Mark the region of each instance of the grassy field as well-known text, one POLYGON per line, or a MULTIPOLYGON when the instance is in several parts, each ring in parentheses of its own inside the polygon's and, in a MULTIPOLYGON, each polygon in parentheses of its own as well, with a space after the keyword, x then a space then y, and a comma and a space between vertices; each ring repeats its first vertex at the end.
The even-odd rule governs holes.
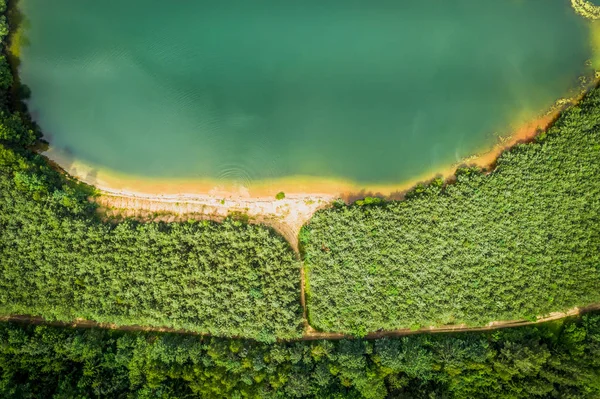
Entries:
POLYGON ((309 319, 312 326, 320 330, 350 333, 361 336, 372 331, 456 323, 480 325, 496 320, 526 319, 600 301, 600 116, 600 90, 595 90, 579 105, 567 111, 549 131, 540 135, 536 142, 517 146, 502 155, 492 173, 484 174, 474 169, 459 169, 456 184, 445 185, 439 180, 426 187, 420 185, 403 201, 378 204, 359 203, 318 212, 301 232, 300 240, 305 252, 309 319))

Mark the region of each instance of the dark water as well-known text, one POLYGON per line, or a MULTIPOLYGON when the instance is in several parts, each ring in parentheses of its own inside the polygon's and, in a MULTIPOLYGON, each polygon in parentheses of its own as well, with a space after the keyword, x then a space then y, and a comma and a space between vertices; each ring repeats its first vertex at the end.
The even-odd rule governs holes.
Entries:
POLYGON ((32 90, 31 109, 54 146, 69 152, 78 160, 115 171, 148 177, 210 178, 249 183, 256 180, 301 175, 347 179, 366 184, 398 182, 451 163, 495 143, 497 133, 507 133, 511 124, 533 117, 576 86, 578 76, 585 72, 585 61, 591 57, 586 22, 572 11, 569 0, 315 0, 293 1, 269 0, 180 1, 148 0, 23 0, 22 7, 28 22, 25 34, 30 44, 22 49, 22 79, 32 90))

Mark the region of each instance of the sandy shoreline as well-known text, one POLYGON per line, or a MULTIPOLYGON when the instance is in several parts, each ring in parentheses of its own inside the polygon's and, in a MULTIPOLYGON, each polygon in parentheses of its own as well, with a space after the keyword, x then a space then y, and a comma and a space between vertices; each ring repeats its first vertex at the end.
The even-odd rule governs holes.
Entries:
POLYGON ((303 225, 307 223, 315 212, 326 207, 339 198, 349 202, 369 196, 375 196, 391 199, 402 199, 405 193, 417 184, 439 177, 451 181, 457 168, 462 165, 477 166, 488 170, 493 167, 501 153, 516 144, 531 140, 541 131, 546 130, 558 117, 565 107, 577 101, 580 96, 571 99, 558 101, 550 111, 513 129, 511 135, 502 139, 490 149, 461 161, 397 184, 377 185, 362 187, 349 181, 322 178, 294 177, 258 182, 249 186, 224 181, 180 179, 160 179, 142 178, 120 174, 96 168, 64 156, 52 148, 44 154, 70 175, 97 188, 99 195, 93 199, 99 206, 101 214, 113 218, 132 218, 144 221, 160 221, 171 222, 191 219, 220 221, 229 216, 240 217, 251 223, 257 223, 269 226, 286 238, 294 249, 298 250, 298 235, 303 225), (285 198, 281 200, 274 198, 278 192, 285 192, 285 198))
MULTIPOLYGON (((99 196, 94 199, 104 214, 110 217, 127 217, 146 221, 150 220, 171 222, 191 219, 220 221, 227 217, 244 215, 249 222, 268 225, 285 237, 297 251, 297 239, 301 228, 317 210, 327 207, 338 198, 350 201, 370 195, 400 200, 405 192, 419 183, 440 176, 448 179, 453 176, 458 164, 397 185, 376 186, 363 189, 350 183, 335 180, 298 178, 267 182, 255 187, 219 185, 209 181, 161 181, 116 176, 88 170, 83 164, 72 163, 67 172, 80 180, 93 185, 99 190, 99 196), (276 201, 275 196, 280 191, 287 193, 284 199, 276 201)), ((539 131, 547 128, 558 116, 562 109, 557 109, 515 130, 510 138, 498 144, 485 153, 460 163, 489 168, 503 151, 517 143, 532 139, 539 131)))
POLYGON ((493 147, 449 165, 436 168, 408 180, 395 183, 361 185, 348 180, 306 176, 293 176, 277 179, 257 181, 249 185, 242 185, 235 182, 205 179, 152 178, 123 174, 100 168, 75 160, 55 149, 51 148, 43 154, 59 165, 69 174, 79 180, 94 186, 104 193, 109 194, 168 200, 173 199, 230 199, 250 201, 273 201, 277 193, 284 192, 287 198, 300 198, 307 199, 318 197, 351 199, 361 195, 374 195, 398 200, 402 193, 418 184, 440 176, 447 179, 453 176, 456 168, 462 165, 478 166, 485 169, 491 167, 503 151, 518 143, 530 140, 540 131, 545 129, 559 116, 568 100, 553 107, 551 111, 511 130, 511 135, 502 138, 493 147))

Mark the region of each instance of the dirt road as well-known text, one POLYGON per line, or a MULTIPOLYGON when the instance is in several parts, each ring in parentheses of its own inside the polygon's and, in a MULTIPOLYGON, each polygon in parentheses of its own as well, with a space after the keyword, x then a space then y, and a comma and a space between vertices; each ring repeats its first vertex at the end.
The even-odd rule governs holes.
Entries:
MULTIPOLYGON (((558 312, 539 318, 535 321, 516 320, 512 321, 500 321, 492 322, 485 326, 477 327, 470 327, 463 325, 457 325, 422 328, 417 330, 403 329, 370 333, 364 339, 377 339, 387 337, 399 337, 418 334, 469 332, 475 332, 488 331, 506 328, 527 326, 585 314, 593 311, 600 310, 600 303, 581 308, 574 308, 566 312, 558 312)), ((101 323, 80 319, 70 322, 48 321, 40 317, 22 315, 0 316, 0 321, 39 325, 81 328, 99 328, 123 331, 134 331, 157 332, 184 334, 203 336, 211 336, 206 334, 171 328, 159 327, 148 327, 132 325, 128 326, 118 326, 114 324, 101 323)), ((356 337, 338 333, 318 332, 309 327, 297 341, 330 340, 351 339, 356 337)))

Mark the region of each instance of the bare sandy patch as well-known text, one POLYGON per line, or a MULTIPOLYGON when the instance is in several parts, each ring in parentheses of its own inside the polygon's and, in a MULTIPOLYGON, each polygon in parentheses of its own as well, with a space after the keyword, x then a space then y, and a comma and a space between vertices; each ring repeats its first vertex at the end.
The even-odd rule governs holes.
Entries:
POLYGON ((137 192, 115 191, 106 188, 101 191, 101 195, 93 200, 100 205, 100 211, 111 217, 122 217, 135 218, 146 221, 150 220, 172 222, 192 219, 203 220, 207 219, 219 221, 231 216, 246 220, 251 223, 264 224, 274 229, 288 240, 291 246, 298 251, 298 235, 301 228, 317 210, 328 206, 336 197, 328 194, 316 194, 292 195, 280 200, 276 200, 272 197, 217 196, 210 194, 203 195, 195 194, 146 194, 137 192))

